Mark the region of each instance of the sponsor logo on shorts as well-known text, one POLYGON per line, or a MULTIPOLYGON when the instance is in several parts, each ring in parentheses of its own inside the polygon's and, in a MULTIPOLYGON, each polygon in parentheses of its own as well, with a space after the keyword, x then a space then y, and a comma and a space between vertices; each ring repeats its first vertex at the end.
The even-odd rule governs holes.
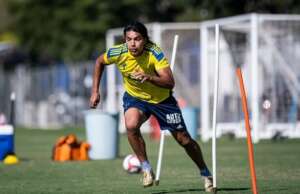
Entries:
POLYGON ((170 113, 172 114, 167 114, 166 117, 167 123, 170 124, 176 124, 181 123, 181 115, 178 113, 170 113))

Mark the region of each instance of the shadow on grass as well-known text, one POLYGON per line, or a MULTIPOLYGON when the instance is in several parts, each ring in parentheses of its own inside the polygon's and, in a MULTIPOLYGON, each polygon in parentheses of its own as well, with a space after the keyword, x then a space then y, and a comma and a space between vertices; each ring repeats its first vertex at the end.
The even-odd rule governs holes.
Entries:
POLYGON ((23 157, 19 158, 19 161, 22 162, 28 162, 33 160, 34 159, 24 158, 23 157))
MULTIPOLYGON (((173 190, 153 192, 152 194, 162 194, 177 193, 192 192, 200 192, 200 191, 204 192, 204 189, 180 189, 178 190, 173 190)), ((250 190, 250 188, 218 188, 218 191, 230 191, 234 192, 243 191, 250 190)))
POLYGON ((289 188, 281 188, 277 189, 260 189, 259 191, 265 192, 276 191, 285 191, 291 189, 289 188))
POLYGON ((243 191, 250 190, 250 188, 218 188, 218 191, 243 191))
POLYGON ((182 189, 178 190, 170 190, 160 191, 152 193, 153 194, 161 194, 176 193, 191 192, 196 192, 203 191, 204 193, 204 189, 182 189))

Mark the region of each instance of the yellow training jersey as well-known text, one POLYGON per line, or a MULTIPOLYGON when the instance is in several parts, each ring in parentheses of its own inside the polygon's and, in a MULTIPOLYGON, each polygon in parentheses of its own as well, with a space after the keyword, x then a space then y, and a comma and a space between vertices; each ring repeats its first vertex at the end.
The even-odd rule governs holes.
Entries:
POLYGON ((160 87, 148 82, 141 83, 140 81, 133 78, 132 73, 139 71, 143 72, 150 75, 155 75, 157 70, 170 66, 162 51, 158 46, 152 43, 147 43, 141 56, 135 57, 131 55, 126 43, 125 44, 117 45, 107 50, 104 54, 104 60, 106 64, 116 64, 123 77, 123 81, 125 89, 129 94, 137 98, 150 103, 158 103, 164 100, 169 97, 170 93, 170 89, 160 87))

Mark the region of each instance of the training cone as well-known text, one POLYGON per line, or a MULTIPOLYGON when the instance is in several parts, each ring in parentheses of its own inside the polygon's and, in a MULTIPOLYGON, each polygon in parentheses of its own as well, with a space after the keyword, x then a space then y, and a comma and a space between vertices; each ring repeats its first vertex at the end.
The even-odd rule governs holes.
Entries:
POLYGON ((16 155, 7 155, 3 161, 3 163, 9 165, 16 164, 20 161, 19 160, 16 155))

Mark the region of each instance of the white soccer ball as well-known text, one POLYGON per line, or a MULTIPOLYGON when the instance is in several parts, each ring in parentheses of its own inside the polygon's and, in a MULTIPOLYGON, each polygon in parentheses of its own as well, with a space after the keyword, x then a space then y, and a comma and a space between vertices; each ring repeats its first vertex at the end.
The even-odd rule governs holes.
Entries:
POLYGON ((132 154, 130 154, 126 156, 123 161, 123 166, 124 170, 128 172, 129 173, 139 173, 141 170, 141 164, 138 158, 136 158, 138 157, 132 154))

